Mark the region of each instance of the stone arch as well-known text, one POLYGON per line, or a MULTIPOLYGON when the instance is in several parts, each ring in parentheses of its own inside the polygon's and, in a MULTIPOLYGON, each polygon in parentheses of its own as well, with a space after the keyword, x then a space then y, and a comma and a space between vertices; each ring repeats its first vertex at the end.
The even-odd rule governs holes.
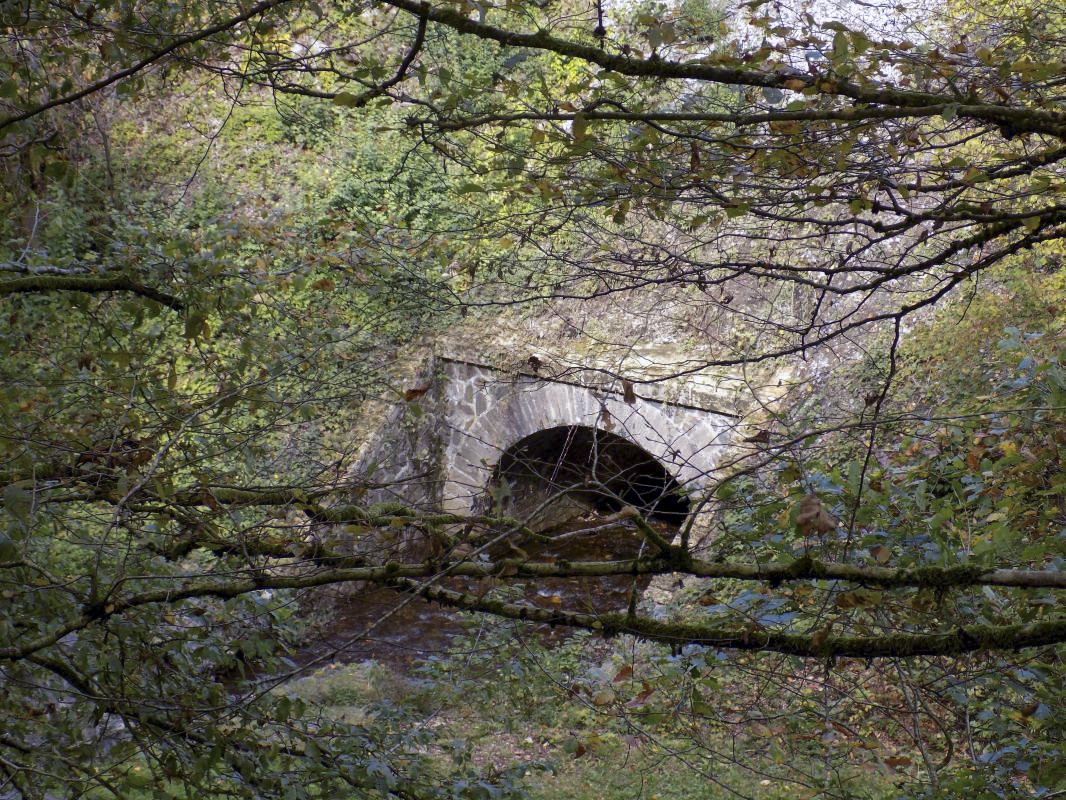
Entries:
POLYGON ((626 400, 621 393, 529 375, 507 375, 489 367, 459 361, 443 360, 442 367, 444 415, 441 506, 452 513, 468 513, 483 494, 499 462, 510 447, 542 431, 565 428, 593 429, 631 443, 657 462, 683 492, 697 493, 713 468, 719 439, 728 426, 726 417, 703 409, 640 398, 626 400))

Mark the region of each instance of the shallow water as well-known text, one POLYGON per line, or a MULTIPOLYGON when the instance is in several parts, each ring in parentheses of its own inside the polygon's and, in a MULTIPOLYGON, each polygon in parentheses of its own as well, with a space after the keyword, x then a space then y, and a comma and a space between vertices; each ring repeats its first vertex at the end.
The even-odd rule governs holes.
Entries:
MULTIPOLYGON (((321 630, 317 640, 301 649, 296 660, 305 663, 320 658, 327 662, 344 663, 377 660, 404 670, 429 657, 443 653, 456 637, 469 632, 471 616, 394 590, 372 587, 363 592, 335 600, 330 622, 321 630)), ((616 576, 603 578, 553 578, 520 584, 523 602, 542 607, 597 612, 618 611, 627 608, 631 592, 643 593, 650 581, 649 576, 616 576)), ((636 557, 642 545, 639 533, 625 522, 584 534, 566 535, 595 526, 595 521, 584 520, 571 523, 557 530, 558 540, 537 545, 521 544, 531 561, 547 562, 562 558, 573 561, 636 557)), ((449 578, 441 581, 441 586, 471 593, 482 593, 487 587, 477 579, 449 578)), ((560 640, 567 635, 565 629, 530 625, 529 630, 547 643, 560 640)), ((673 531, 663 530, 667 539, 671 538, 673 531)), ((512 551, 499 554, 513 556, 512 551)))

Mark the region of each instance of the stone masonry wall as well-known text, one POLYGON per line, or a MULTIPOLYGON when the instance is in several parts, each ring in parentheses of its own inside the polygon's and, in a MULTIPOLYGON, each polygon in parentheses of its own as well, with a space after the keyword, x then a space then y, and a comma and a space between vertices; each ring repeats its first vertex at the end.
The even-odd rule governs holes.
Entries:
POLYGON ((553 427, 579 425, 606 430, 632 441, 660 461, 684 489, 697 493, 713 468, 728 421, 726 417, 704 409, 639 398, 628 404, 620 393, 522 374, 510 375, 485 366, 457 360, 440 359, 439 373, 442 384, 442 462, 443 484, 440 503, 445 511, 461 513, 469 512, 491 477, 492 471, 505 450, 532 433, 553 427))

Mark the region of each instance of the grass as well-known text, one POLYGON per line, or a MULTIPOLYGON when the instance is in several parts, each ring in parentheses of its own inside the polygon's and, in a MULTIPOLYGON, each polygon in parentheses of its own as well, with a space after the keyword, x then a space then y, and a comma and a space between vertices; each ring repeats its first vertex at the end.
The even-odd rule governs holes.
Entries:
POLYGON ((821 797, 878 799, 893 796, 892 773, 872 757, 858 765, 834 757, 832 771, 826 767, 821 743, 816 742, 795 762, 795 747, 768 748, 766 737, 691 713, 690 680, 686 668, 653 648, 634 650, 632 643, 608 643, 578 635, 552 649, 514 637, 504 625, 495 630, 456 644, 453 652, 407 675, 373 662, 327 667, 287 688, 337 718, 356 723, 373 718, 378 708, 402 708, 411 714, 412 724, 432 731, 441 745, 437 754, 442 764, 462 758, 490 772, 525 764, 523 784, 533 800, 683 800, 746 797, 768 800, 821 797), (654 691, 643 700, 653 664, 658 660, 654 691), (647 661, 632 675, 620 665, 636 661, 647 661))

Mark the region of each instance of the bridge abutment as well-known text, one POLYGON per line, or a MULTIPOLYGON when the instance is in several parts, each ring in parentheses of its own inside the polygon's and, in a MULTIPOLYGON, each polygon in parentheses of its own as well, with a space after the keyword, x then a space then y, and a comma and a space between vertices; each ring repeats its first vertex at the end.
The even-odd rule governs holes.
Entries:
POLYGON ((688 500, 699 495, 712 471, 730 423, 729 415, 690 404, 674 403, 603 386, 590 386, 568 378, 506 371, 472 361, 439 357, 421 372, 404 403, 398 404, 385 419, 376 442, 362 455, 362 478, 381 485, 366 497, 371 502, 403 501, 421 507, 462 515, 487 508, 490 485, 506 453, 514 460, 516 446, 540 434, 536 461, 547 462, 553 457, 566 466, 567 479, 574 481, 582 468, 588 479, 603 485, 621 501, 652 494, 650 489, 635 490, 631 477, 620 473, 613 482, 608 470, 640 472, 645 482, 658 480, 670 493, 688 500), (582 439, 581 447, 567 454, 565 433, 553 439, 550 431, 568 431, 582 439), (597 449, 614 442, 612 459, 598 459, 597 449), (621 457, 620 441, 636 448, 633 454, 621 457), (655 473, 651 460, 663 471, 659 478, 646 477, 655 473))

